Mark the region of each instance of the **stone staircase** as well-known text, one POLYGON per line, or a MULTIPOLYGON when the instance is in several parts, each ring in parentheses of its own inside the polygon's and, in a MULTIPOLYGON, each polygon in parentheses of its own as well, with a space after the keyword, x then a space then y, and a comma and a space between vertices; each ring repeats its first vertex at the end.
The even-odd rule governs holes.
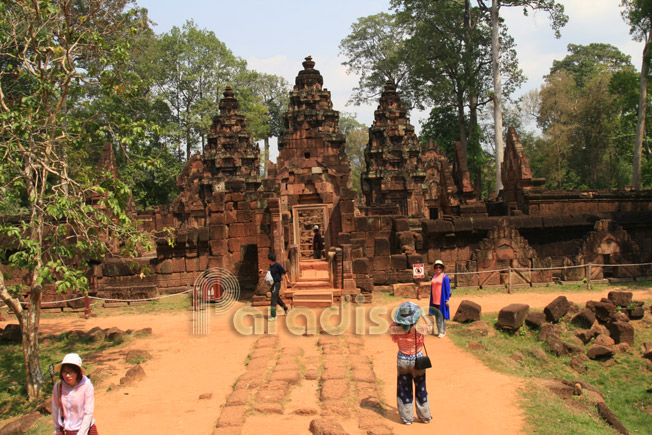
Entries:
POLYGON ((310 260, 300 260, 300 276, 290 289, 286 290, 285 295, 287 298, 292 300, 292 307, 299 307, 320 308, 331 307, 333 303, 339 301, 341 294, 341 289, 333 289, 329 280, 328 265, 327 261, 323 260, 308 259, 310 260))

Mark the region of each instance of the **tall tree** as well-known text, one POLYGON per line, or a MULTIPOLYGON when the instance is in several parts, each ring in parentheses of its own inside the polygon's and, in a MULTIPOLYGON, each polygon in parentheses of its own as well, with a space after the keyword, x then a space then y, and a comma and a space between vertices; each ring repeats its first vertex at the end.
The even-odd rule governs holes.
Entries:
POLYGON ((616 47, 610 44, 602 43, 593 43, 586 45, 569 44, 567 47, 569 54, 561 60, 554 60, 553 65, 550 70, 550 75, 560 71, 564 71, 575 80, 576 85, 581 88, 586 87, 586 82, 596 75, 604 72, 611 73, 623 71, 634 71, 630 56, 626 55, 616 47))
POLYGON ((409 97, 403 90, 404 80, 408 72, 403 45, 406 36, 405 31, 394 15, 385 13, 381 13, 361 18, 351 26, 351 33, 340 42, 340 53, 348 59, 342 64, 348 67, 347 72, 360 75, 358 86, 354 90, 351 100, 356 104, 369 103, 376 103, 382 92, 385 83, 390 80, 404 96, 406 104, 410 103, 409 97))
POLYGON ((361 123, 355 118, 355 114, 350 114, 342 112, 340 116, 339 124, 340 132, 346 135, 346 153, 349 159, 351 170, 351 180, 353 190, 361 197, 361 174, 365 169, 364 151, 369 141, 369 127, 361 123))
POLYGON ((624 7, 622 14, 624 19, 630 26, 630 32, 635 40, 644 42, 640 79, 639 92, 638 118, 637 122, 633 161, 632 183, 635 189, 641 190, 641 162, 643 143, 645 135, 645 120, 648 101, 647 92, 648 87, 647 83, 650 67, 650 57, 652 53, 652 47, 651 43, 652 33, 652 0, 622 0, 620 5, 624 7))
POLYGON ((10 196, 18 201, 10 216, 0 215, 0 233, 4 241, 0 247, 0 260, 23 273, 22 280, 8 279, 4 272, 0 272, 0 298, 16 316, 21 329, 27 393, 30 400, 39 399, 44 381, 40 366, 38 337, 43 290, 48 286, 63 291, 72 289, 84 291, 89 287, 85 272, 89 258, 100 259, 108 249, 107 241, 124 241, 123 248, 132 252, 140 240, 129 217, 124 212, 130 191, 110 176, 98 178, 97 170, 84 164, 90 140, 84 127, 90 120, 71 114, 70 108, 96 98, 98 89, 105 94, 121 93, 122 82, 117 65, 126 60, 125 34, 147 26, 131 19, 137 10, 129 0, 42 1, 14 0, 0 3, 0 56, 13 66, 0 71, 0 182, 3 191, 15 192, 10 196), (91 196, 98 202, 92 205, 91 196), (27 301, 21 302, 26 293, 27 301))
POLYGON ((568 18, 564 13, 564 6, 553 0, 491 0, 491 5, 487 6, 486 0, 477 0, 480 7, 489 13, 490 17, 492 32, 491 52, 492 54, 492 69, 494 89, 494 120, 496 171, 496 195, 502 188, 501 169, 504 149, 502 131, 502 87, 500 63, 500 49, 499 28, 501 24, 500 11, 501 7, 510 7, 515 6, 523 8, 523 12, 526 16, 529 10, 539 10, 547 12, 551 19, 551 24, 557 38, 560 36, 560 30, 567 22, 568 18))
POLYGON ((177 146, 179 159, 189 158, 199 145, 203 148, 208 130, 215 110, 215 106, 226 86, 240 73, 246 69, 246 62, 236 56, 217 38, 213 32, 198 28, 191 19, 181 29, 175 26, 168 32, 159 36, 156 51, 156 61, 151 63, 154 75, 154 89, 156 96, 162 99, 170 108, 174 126, 171 126, 172 139, 177 146))
MULTIPOLYGON (((459 132, 457 138, 467 153, 469 166, 477 188, 481 185, 482 169, 486 166, 482 145, 482 136, 478 114, 482 107, 491 102, 491 76, 490 29, 481 10, 472 6, 469 0, 449 0, 432 2, 424 0, 410 1, 395 1, 391 4, 396 7, 399 21, 403 23, 410 38, 406 41, 407 53, 406 58, 410 65, 409 86, 421 104, 434 106, 431 120, 434 126, 439 123, 438 116, 455 112, 459 132)), ((517 61, 512 39, 504 26, 501 30, 501 68, 505 73, 505 95, 509 95, 524 80, 517 61)), ((451 146, 440 142, 443 147, 451 146)))
POLYGON ((288 107, 290 87, 288 82, 283 77, 250 71, 241 76, 246 76, 246 80, 240 80, 237 87, 241 92, 239 99, 242 97, 248 107, 247 99, 254 99, 261 107, 264 113, 244 113, 248 120, 253 120, 256 115, 259 126, 257 130, 253 132, 255 140, 263 140, 264 145, 263 152, 263 175, 267 175, 270 147, 270 138, 282 136, 284 129, 283 112, 288 107))

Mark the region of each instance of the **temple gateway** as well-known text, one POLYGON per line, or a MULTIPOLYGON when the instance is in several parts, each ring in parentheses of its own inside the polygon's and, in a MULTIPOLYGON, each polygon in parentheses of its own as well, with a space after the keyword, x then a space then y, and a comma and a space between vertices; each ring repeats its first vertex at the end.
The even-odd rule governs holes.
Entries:
POLYGON ((294 285, 284 291, 284 299, 296 306, 330 306, 344 296, 363 296, 368 302, 374 292, 415 292, 411 265, 425 263, 427 272, 436 259, 442 259, 455 285, 483 287, 608 278, 633 278, 652 275, 650 267, 631 264, 652 262, 652 191, 551 191, 543 189, 543 180, 534 178, 516 132, 509 128, 502 171, 503 189, 495 201, 480 201, 472 186, 463 149, 458 143, 452 163, 433 141, 422 147, 393 84, 386 84, 374 116, 364 156, 366 165, 361 177, 362 200, 351 189, 351 175, 343 136, 338 127, 339 116, 314 61, 308 56, 297 76, 284 119, 287 132, 278 140, 279 153, 276 165, 271 164, 266 178, 261 177, 259 149, 249 133, 235 94, 227 87, 213 122, 203 154, 190 157, 177 181, 180 193, 174 202, 137 215, 146 230, 156 233, 173 227, 176 243, 159 242, 156 247, 156 255, 137 259, 136 264, 152 272, 140 274, 133 260, 107 259, 92 270, 91 294, 103 297, 134 299, 187 290, 207 268, 219 268, 235 275, 242 290, 252 295, 253 305, 269 305, 268 289, 256 271, 267 268, 267 256, 272 251, 286 268, 294 285), (327 253, 325 260, 312 260, 311 239, 314 224, 321 228, 327 253))

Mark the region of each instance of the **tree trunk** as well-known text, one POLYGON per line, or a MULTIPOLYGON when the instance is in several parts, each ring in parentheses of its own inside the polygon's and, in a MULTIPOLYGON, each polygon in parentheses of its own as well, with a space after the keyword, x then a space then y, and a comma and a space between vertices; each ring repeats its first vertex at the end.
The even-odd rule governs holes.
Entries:
POLYGON ((460 141, 463 148, 466 153, 468 140, 467 135, 466 124, 464 110, 464 103, 458 99, 457 107, 458 117, 458 122, 460 134, 460 141))
POLYGON ((647 76, 649 72, 650 62, 650 52, 652 47, 649 36, 647 34, 645 47, 643 53, 643 58, 640 76, 639 103, 638 112, 638 117, 635 143, 633 161, 633 168, 632 183, 635 190, 641 190, 641 169, 642 145, 645 135, 645 123, 647 100, 647 76))
POLYGON ((264 177, 268 177, 268 163, 270 155, 269 156, 270 150, 269 137, 265 137, 264 142, 264 177))
POLYGON ((23 313, 21 325, 22 335, 22 343, 25 366, 28 397, 30 401, 34 401, 40 398, 44 383, 44 378, 40 367, 39 358, 39 349, 38 336, 40 317, 40 307, 42 290, 33 288, 30 290, 29 305, 29 309, 23 313))
POLYGON ((492 0, 491 12, 492 34, 492 45, 491 49, 492 57, 492 68, 494 92, 494 111, 495 133, 495 151, 496 173, 496 194, 498 194, 502 188, 501 168, 503 160, 503 143, 502 132, 503 128, 502 117, 502 93, 500 65, 499 16, 499 0, 492 0))
POLYGON ((38 333, 40 318, 40 307, 42 290, 41 286, 35 286, 30 291, 29 307, 27 312, 23 308, 19 299, 10 295, 4 281, 4 276, 0 271, 0 299, 7 305, 17 318, 22 332, 22 346, 25 365, 26 383, 28 395, 28 400, 33 401, 39 399, 41 393, 43 388, 44 380, 39 361, 39 354, 38 333))

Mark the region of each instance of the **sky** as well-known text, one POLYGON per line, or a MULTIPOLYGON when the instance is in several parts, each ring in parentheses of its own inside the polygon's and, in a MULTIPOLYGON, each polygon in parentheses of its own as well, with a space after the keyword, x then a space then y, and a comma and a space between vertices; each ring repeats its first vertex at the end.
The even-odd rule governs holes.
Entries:
MULTIPOLYGON (((203 0, 136 0, 139 5, 148 9, 156 33, 168 32, 173 26, 180 27, 191 18, 199 28, 212 31, 237 56, 246 60, 249 68, 264 73, 280 75, 293 85, 305 57, 311 55, 324 79, 324 85, 331 93, 334 109, 356 115, 357 121, 371 126, 376 105, 362 106, 346 105, 359 78, 348 73, 342 63, 345 59, 339 55, 339 43, 351 32, 351 26, 358 18, 389 11, 389 0, 203 0)), ((610 43, 631 57, 632 62, 639 71, 643 45, 631 38, 628 27, 621 17, 620 0, 561 0, 570 21, 561 31, 561 38, 556 40, 546 13, 531 12, 525 17, 521 8, 503 8, 500 13, 515 40, 520 66, 528 80, 517 92, 517 96, 540 87, 554 60, 561 60, 566 56, 568 44, 610 43)), ((418 133, 421 121, 427 116, 423 113, 411 113, 412 122, 418 133)))

